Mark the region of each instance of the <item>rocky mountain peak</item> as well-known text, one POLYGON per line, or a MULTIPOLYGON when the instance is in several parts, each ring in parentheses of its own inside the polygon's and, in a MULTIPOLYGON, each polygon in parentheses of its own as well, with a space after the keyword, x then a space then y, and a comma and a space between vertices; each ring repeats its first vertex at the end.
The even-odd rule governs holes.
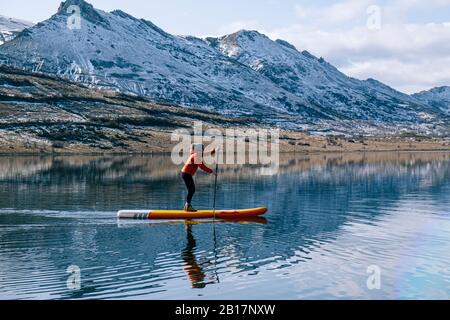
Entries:
POLYGON ((109 22, 101 15, 99 11, 94 8, 91 4, 83 0, 66 0, 60 4, 59 8, 56 15, 59 16, 68 16, 79 13, 84 19, 94 24, 102 25, 109 28, 109 22))

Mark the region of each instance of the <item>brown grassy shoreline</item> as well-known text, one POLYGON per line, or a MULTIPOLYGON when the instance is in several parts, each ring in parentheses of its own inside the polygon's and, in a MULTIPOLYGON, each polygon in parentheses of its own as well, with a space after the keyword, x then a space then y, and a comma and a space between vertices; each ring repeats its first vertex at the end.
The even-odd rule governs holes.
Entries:
MULTIPOLYGON (((439 138, 387 137, 353 138, 309 136, 303 133, 282 131, 280 137, 279 149, 281 153, 293 153, 306 154, 329 153, 368 152, 409 152, 450 151, 450 139, 439 138)), ((154 130, 150 135, 141 134, 139 141, 128 141, 127 145, 106 150, 97 146, 78 143, 56 145, 46 140, 32 141, 12 139, 13 143, 0 145, 0 155, 72 155, 76 154, 83 155, 116 155, 139 154, 170 154, 172 149, 178 143, 171 141, 171 132, 154 130)))

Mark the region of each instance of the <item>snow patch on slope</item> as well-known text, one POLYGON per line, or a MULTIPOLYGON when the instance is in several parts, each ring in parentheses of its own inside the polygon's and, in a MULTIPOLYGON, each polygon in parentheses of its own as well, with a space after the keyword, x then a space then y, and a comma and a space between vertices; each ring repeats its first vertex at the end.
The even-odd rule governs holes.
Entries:
POLYGON ((423 91, 419 93, 413 94, 414 97, 434 107, 438 108, 444 112, 450 115, 450 86, 443 86, 441 87, 437 87, 432 89, 428 91, 423 91))
POLYGON ((9 41, 13 39, 19 33, 26 28, 30 27, 34 24, 33 23, 26 21, 13 18, 6 17, 2 15, 0 15, 0 45, 7 41, 9 41))

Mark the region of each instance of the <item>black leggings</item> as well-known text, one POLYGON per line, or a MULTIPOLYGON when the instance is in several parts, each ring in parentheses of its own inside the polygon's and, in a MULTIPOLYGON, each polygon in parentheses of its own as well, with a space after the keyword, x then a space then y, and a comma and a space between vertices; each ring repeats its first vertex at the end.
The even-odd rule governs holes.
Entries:
POLYGON ((188 190, 188 194, 186 199, 186 203, 191 204, 193 196, 195 192, 195 184, 192 175, 182 172, 182 177, 188 190))

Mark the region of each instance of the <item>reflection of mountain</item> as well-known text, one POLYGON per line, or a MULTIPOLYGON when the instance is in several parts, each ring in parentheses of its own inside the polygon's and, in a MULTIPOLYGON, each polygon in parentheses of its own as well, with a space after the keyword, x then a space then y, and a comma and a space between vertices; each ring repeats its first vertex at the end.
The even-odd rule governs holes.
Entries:
MULTIPOLYGON (((0 208, 58 210, 105 211, 112 212, 122 208, 176 208, 186 192, 179 178, 180 167, 172 164, 169 156, 113 156, 97 157, 81 156, 79 157, 4 157, 0 158, 0 208)), ((426 180, 426 185, 438 185, 446 181, 449 173, 444 165, 449 158, 449 153, 377 153, 363 154, 356 153, 352 154, 303 155, 295 157, 281 154, 279 175, 273 177, 257 176, 258 167, 248 166, 222 166, 219 181, 219 202, 224 207, 252 207, 267 204, 282 208, 284 212, 303 203, 311 205, 324 202, 330 196, 332 200, 337 195, 329 195, 325 190, 341 190, 344 195, 350 196, 356 187, 363 188, 363 184, 368 183, 373 187, 382 187, 379 192, 387 192, 389 196, 396 196, 402 193, 400 186, 389 182, 396 177, 401 177, 401 182, 414 184, 426 180), (245 188, 240 192, 235 192, 234 188, 245 188), (276 200, 270 195, 276 194, 276 200)), ((211 177, 200 174, 196 177, 199 193, 196 198, 201 207, 209 207, 211 200, 211 177)), ((348 199, 336 205, 341 208, 346 205, 348 199)), ((301 213, 307 214, 310 210, 302 208, 301 213)))
MULTIPOLYGON (((25 182, 33 177, 40 178, 51 176, 55 178, 64 174, 65 178, 82 183, 88 183, 86 179, 77 179, 89 172, 95 172, 95 178, 100 180, 122 182, 138 182, 171 179, 178 175, 180 166, 174 165, 170 157, 165 155, 93 156, 42 156, 0 157, 0 181, 12 180, 25 182)), ((280 168, 279 173, 284 174, 313 171, 317 174, 319 172, 326 174, 326 167, 337 166, 341 167, 359 165, 351 170, 359 170, 356 175, 363 175, 378 174, 377 164, 387 164, 405 166, 426 161, 442 161, 448 159, 450 153, 446 152, 417 153, 413 152, 382 152, 356 153, 343 153, 301 154, 295 155, 288 153, 280 153, 280 168)), ((221 175, 226 177, 253 176, 258 172, 258 166, 246 165, 221 165, 221 175)), ((327 176, 318 175, 323 179, 327 176)))
POLYGON ((448 153, 439 155, 433 160, 427 155, 403 155, 404 159, 393 159, 379 163, 351 162, 337 164, 332 161, 323 166, 313 167, 309 170, 280 175, 275 179, 265 179, 251 178, 240 185, 229 179, 222 185, 220 193, 224 195, 220 203, 232 204, 245 202, 248 206, 256 205, 262 199, 269 208, 269 225, 263 230, 251 230, 248 236, 236 230, 229 231, 224 242, 236 244, 221 249, 219 255, 230 255, 230 249, 238 259, 243 260, 242 256, 258 257, 258 259, 245 259, 244 268, 251 270, 269 263, 283 267, 309 259, 309 252, 317 249, 334 238, 344 226, 355 222, 366 223, 375 223, 385 215, 394 214, 398 203, 403 199, 418 194, 444 194, 450 180, 450 158, 448 153), (251 245, 245 243, 245 236, 252 238, 251 245), (240 192, 232 192, 236 187, 240 192))
POLYGON ((44 158, 38 157, 4 157, 0 159, 0 180, 16 179, 27 178, 38 173, 46 171, 51 169, 53 162, 51 157, 44 158))
MULTIPOLYGON (((324 155, 283 158, 281 174, 273 177, 259 177, 251 167, 242 168, 242 175, 235 175, 231 169, 220 177, 218 205, 224 207, 248 207, 263 203, 269 206, 268 224, 217 224, 217 259, 213 256, 216 249, 211 224, 195 225, 187 236, 183 224, 151 225, 136 223, 123 228, 117 228, 112 212, 119 208, 136 208, 162 206, 173 207, 182 202, 184 187, 174 172, 168 166, 166 157, 72 157, 42 158, 43 165, 38 164, 39 158, 0 158, 0 163, 3 173, 0 180, 0 237, 1 271, 8 280, 1 283, 4 289, 22 285, 16 277, 26 279, 27 292, 31 292, 35 283, 42 292, 56 288, 60 295, 68 295, 61 283, 68 265, 75 264, 82 268, 85 277, 83 297, 125 297, 129 294, 163 293, 169 280, 179 279, 179 291, 209 282, 212 274, 217 272, 220 278, 233 274, 254 273, 266 266, 286 267, 310 259, 311 252, 335 238, 346 225, 355 222, 375 223, 381 216, 390 214, 401 200, 416 194, 439 193, 450 181, 449 153, 401 153, 397 154, 374 154, 324 155), (20 175, 20 168, 28 168, 32 162, 35 174, 20 175), (44 280, 29 276, 31 270, 38 270, 44 280), (14 163, 16 173, 3 174, 14 163), (61 212, 47 212, 43 209, 56 210, 61 212), (208 262, 217 260, 217 267, 208 262)), ((208 178, 198 176, 199 190, 195 201, 208 206, 211 200, 208 178)))
MULTIPOLYGON (((0 207, 21 207, 29 209, 52 209, 66 203, 68 197, 73 196, 68 200, 81 210, 97 209, 111 211, 126 207, 141 208, 147 205, 155 206, 159 205, 169 208, 174 205, 173 198, 185 194, 181 184, 177 183, 180 167, 173 165, 169 156, 135 156, 97 157, 82 156, 78 157, 20 157, 16 158, 4 157, 0 158, 0 182, 5 186, 10 186, 1 191, 0 207), (62 191, 66 198, 60 196, 62 191), (127 194, 125 202, 122 197, 127 194)), ((280 176, 263 178, 257 176, 258 168, 251 166, 221 166, 221 174, 222 187, 243 181, 251 181, 257 189, 261 182, 268 183, 279 180, 286 181, 290 175, 296 177, 291 186, 288 182, 277 185, 281 196, 286 195, 288 201, 295 183, 306 182, 313 180, 315 184, 335 184, 346 183, 351 179, 354 183, 372 179, 383 179, 393 175, 414 176, 421 178, 445 179, 445 176, 437 176, 433 174, 434 167, 423 163, 437 163, 448 158, 448 153, 372 153, 370 154, 305 155, 292 158, 288 155, 281 155, 280 164, 280 176)), ((210 189, 210 177, 199 174, 196 179, 205 191, 210 189)), ((254 206, 262 205, 255 200, 254 206)), ((256 188, 253 194, 260 194, 256 188)))

